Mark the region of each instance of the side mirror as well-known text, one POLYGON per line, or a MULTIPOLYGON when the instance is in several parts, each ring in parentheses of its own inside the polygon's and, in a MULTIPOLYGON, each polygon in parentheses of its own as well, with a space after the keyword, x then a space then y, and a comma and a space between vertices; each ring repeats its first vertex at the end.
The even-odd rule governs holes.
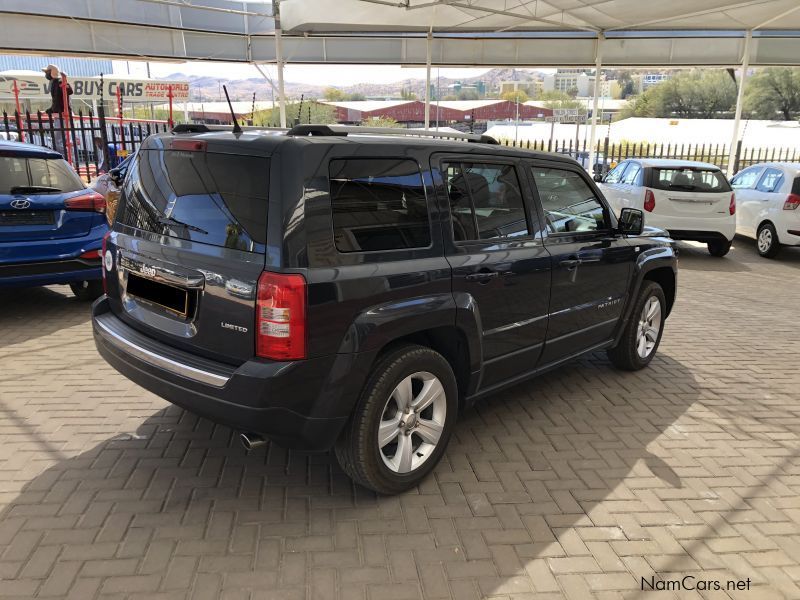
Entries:
POLYGON ((637 236, 642 234, 644 226, 644 214, 641 210, 630 208, 623 208, 620 214, 618 226, 619 233, 627 235, 637 236))
POLYGON ((604 178, 603 174, 599 172, 595 172, 593 176, 594 181, 600 183, 598 182, 603 182, 604 178))
POLYGON ((123 177, 121 171, 117 168, 113 168, 108 172, 111 179, 118 187, 122 182, 123 177))

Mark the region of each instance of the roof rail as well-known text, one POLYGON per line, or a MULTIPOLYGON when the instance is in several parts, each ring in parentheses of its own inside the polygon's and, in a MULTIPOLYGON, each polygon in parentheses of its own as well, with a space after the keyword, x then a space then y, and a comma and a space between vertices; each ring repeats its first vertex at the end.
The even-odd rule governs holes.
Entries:
POLYGON ((491 136, 456 132, 443 132, 419 129, 393 128, 335 125, 310 124, 293 126, 286 134, 290 136, 346 136, 350 134, 359 135, 363 134, 372 135, 390 135, 420 137, 427 137, 443 139, 454 139, 477 143, 498 144, 497 140, 491 136))
MULTIPOLYGON (((201 123, 190 123, 186 124, 175 124, 171 130, 174 133, 203 133, 215 131, 232 131, 232 125, 209 125, 201 123)), ((287 128, 259 126, 242 126, 241 129, 248 131, 259 131, 282 132, 288 132, 287 128)))

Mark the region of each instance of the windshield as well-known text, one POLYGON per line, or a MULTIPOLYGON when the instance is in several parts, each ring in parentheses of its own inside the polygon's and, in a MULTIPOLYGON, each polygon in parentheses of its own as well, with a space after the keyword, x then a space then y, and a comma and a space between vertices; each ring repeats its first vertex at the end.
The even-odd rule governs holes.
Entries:
POLYGON ((654 168, 651 188, 674 191, 686 191, 710 193, 731 191, 731 187, 720 170, 689 167, 681 168, 654 168))
POLYGON ((116 222, 163 235, 246 251, 263 252, 266 241, 267 199, 269 159, 257 157, 201 152, 141 150, 130 165, 123 185, 123 203, 116 222))
POLYGON ((29 158, 22 156, 0 156, 0 194, 25 193, 36 193, 36 194, 73 192, 86 188, 78 176, 64 160, 59 158, 29 158), (26 188, 34 188, 27 191, 26 188))

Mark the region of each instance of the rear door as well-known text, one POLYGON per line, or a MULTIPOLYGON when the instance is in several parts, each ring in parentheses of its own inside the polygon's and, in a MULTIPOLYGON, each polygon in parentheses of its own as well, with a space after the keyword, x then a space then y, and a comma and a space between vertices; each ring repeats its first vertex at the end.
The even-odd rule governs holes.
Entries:
POLYGON ((517 161, 501 157, 470 155, 436 155, 432 159, 435 169, 440 175, 440 194, 446 199, 450 218, 444 234, 446 242, 445 252, 452 269, 454 294, 469 294, 477 304, 482 329, 484 369, 481 385, 482 390, 533 370, 538 363, 546 333, 550 280, 550 258, 542 242, 538 217, 523 198, 530 198, 529 184, 517 161))
POLYGON ((72 168, 62 158, 10 153, 0 155, 0 242, 25 242, 74 238, 88 235, 92 228, 102 223, 104 215, 89 210, 66 210, 64 201, 86 193, 86 188, 72 168))
POLYGON ((642 185, 643 175, 643 170, 640 164, 634 161, 630 161, 618 185, 619 195, 619 206, 615 208, 615 213, 618 217, 623 208, 635 208, 641 210, 644 202, 644 189, 642 185))
POLYGON ((628 299, 633 264, 636 254, 634 247, 613 231, 610 210, 594 189, 585 173, 574 166, 545 161, 530 161, 529 170, 546 222, 545 246, 552 256, 552 279, 547 337, 541 363, 548 364, 577 354, 611 339, 628 299))
POLYGON ((751 219, 754 233, 759 224, 766 220, 776 222, 776 216, 780 216, 786 199, 788 195, 788 191, 782 193, 782 189, 790 187, 785 185, 787 179, 783 171, 776 167, 766 167, 760 177, 752 194, 753 198, 748 207, 752 212, 751 219))
POLYGON ((736 214, 737 228, 737 232, 746 235, 754 237, 756 228, 755 215, 759 203, 756 195, 755 188, 764 170, 763 166, 756 165, 747 168, 736 174, 731 181, 731 186, 735 192, 737 208, 736 214))
POLYGON ((162 341, 217 360, 235 363, 248 359, 254 355, 254 330, 257 283, 265 263, 269 176, 270 160, 265 156, 208 151, 204 142, 171 147, 168 140, 164 148, 153 143, 139 150, 126 176, 112 236, 109 242, 115 269, 108 277, 108 293, 113 311, 130 325, 162 341))

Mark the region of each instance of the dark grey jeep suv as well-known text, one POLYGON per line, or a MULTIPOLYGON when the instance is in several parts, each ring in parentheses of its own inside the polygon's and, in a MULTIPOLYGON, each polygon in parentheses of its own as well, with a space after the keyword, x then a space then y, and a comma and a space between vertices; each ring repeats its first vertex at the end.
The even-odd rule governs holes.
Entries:
POLYGON ((181 407, 241 431, 244 444, 251 449, 269 437, 291 446, 317 450, 334 449, 343 469, 359 483, 382 493, 395 493, 418 483, 440 460, 460 410, 480 398, 590 351, 606 349, 613 363, 624 370, 645 367, 655 354, 676 293, 676 252, 662 231, 643 232, 642 213, 626 209, 619 222, 585 171, 569 157, 504 148, 489 138, 463 135, 448 140, 402 131, 303 125, 286 132, 246 131, 241 133, 191 126, 148 138, 128 169, 115 222, 103 245, 105 295, 92 307, 96 345, 104 358, 127 377, 181 407))

